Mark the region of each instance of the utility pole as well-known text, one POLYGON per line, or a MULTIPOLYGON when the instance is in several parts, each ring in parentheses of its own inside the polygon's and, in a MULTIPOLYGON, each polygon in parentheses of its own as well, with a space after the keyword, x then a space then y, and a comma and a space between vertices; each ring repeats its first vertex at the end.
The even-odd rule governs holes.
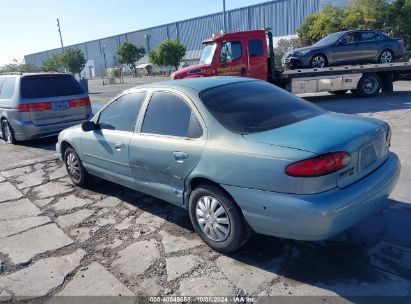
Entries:
POLYGON ((223 30, 225 34, 226 32, 226 13, 225 4, 225 0, 223 0, 223 30))
POLYGON ((64 54, 64 49, 62 37, 60 25, 59 19, 57 19, 57 25, 60 38, 62 51, 64 54))

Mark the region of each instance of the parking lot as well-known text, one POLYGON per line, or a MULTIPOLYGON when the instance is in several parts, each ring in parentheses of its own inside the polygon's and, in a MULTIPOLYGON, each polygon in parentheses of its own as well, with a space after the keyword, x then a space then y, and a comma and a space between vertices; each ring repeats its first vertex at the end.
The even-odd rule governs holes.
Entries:
MULTIPOLYGON (((255 234, 247 245, 234 254, 222 255, 208 248, 194 232, 186 211, 150 196, 96 178, 86 189, 74 188, 66 175, 64 166, 55 156, 54 148, 56 138, 12 145, 0 144, 0 301, 22 296, 40 301, 47 300, 53 295, 76 296, 92 295, 97 296, 191 296, 192 301, 197 296, 285 296, 312 296, 313 303, 323 302, 328 303, 359 302, 357 296, 389 296, 401 303, 408 300, 399 296, 411 296, 411 82, 399 82, 394 85, 395 92, 368 99, 360 99, 349 94, 343 97, 326 93, 303 96, 308 100, 327 110, 382 119, 390 124, 393 132, 391 150, 399 155, 403 167, 397 187, 382 208, 353 227, 330 240, 321 242, 306 242, 287 240, 255 234)), ((89 81, 90 96, 94 111, 125 88, 165 78, 126 78, 125 84, 103 85, 100 79, 89 81)))

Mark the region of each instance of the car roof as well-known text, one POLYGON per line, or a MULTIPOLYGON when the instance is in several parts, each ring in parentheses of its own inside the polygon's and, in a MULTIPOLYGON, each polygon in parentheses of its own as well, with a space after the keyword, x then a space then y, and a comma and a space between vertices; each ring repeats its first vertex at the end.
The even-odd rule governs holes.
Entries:
POLYGON ((199 92, 211 88, 223 85, 234 83, 244 82, 257 81, 256 79, 241 77, 217 76, 215 77, 202 77, 185 79, 177 80, 170 80, 153 83, 148 84, 135 87, 140 89, 143 88, 172 88, 177 89, 184 90, 188 88, 193 89, 199 92))

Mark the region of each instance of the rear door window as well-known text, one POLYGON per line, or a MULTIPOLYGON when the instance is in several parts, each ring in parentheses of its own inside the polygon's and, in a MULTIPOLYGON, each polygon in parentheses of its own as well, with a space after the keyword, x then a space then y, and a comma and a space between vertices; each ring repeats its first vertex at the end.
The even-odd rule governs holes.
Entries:
POLYGON ((180 97, 172 93, 164 92, 157 92, 153 94, 147 109, 142 127, 142 132, 144 133, 193 138, 199 138, 202 134, 201 126, 188 104, 180 97))
POLYGON ((263 55, 263 43, 261 39, 252 39, 254 40, 249 40, 248 44, 249 52, 249 56, 252 57, 258 57, 263 55))
POLYGON ((134 130, 138 114, 144 101, 146 96, 146 92, 137 92, 124 95, 120 97, 112 103, 100 113, 98 123, 101 129, 118 130, 120 131, 133 132, 134 130))
POLYGON ((383 40, 383 36, 382 35, 375 32, 363 32, 362 34, 361 32, 362 39, 360 40, 365 41, 376 41, 383 40))
POLYGON ((35 76, 23 77, 21 80, 21 93, 23 98, 31 99, 38 98, 46 98, 60 96, 65 96, 81 94, 85 94, 84 90, 76 80, 70 75, 43 75, 39 76, 35 76))
MULTIPOLYGON (((1 84, 0 94, 0 99, 10 99, 13 97, 15 88, 15 77, 5 77, 2 86, 1 84)), ((1 83, 1 79, 0 82, 1 83)))
POLYGON ((224 127, 233 132, 243 134, 255 133, 282 127, 288 125, 323 114, 324 110, 309 103, 271 84, 260 81, 248 81, 219 86, 205 90, 200 93, 200 98, 208 110, 224 127))

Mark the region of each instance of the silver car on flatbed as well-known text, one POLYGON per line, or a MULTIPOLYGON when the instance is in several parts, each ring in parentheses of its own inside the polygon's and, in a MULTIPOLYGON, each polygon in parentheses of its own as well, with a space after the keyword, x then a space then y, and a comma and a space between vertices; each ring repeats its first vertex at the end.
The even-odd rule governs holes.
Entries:
POLYGON ((6 142, 10 143, 44 137, 54 136, 64 129, 88 120, 92 117, 92 112, 90 102, 88 95, 71 74, 49 73, 31 73, 33 74, 11 75, 0 75, 0 107, 1 133, 2 137, 6 142))

